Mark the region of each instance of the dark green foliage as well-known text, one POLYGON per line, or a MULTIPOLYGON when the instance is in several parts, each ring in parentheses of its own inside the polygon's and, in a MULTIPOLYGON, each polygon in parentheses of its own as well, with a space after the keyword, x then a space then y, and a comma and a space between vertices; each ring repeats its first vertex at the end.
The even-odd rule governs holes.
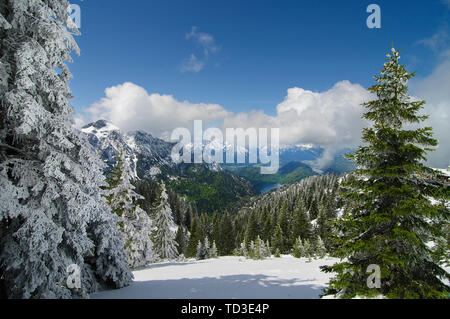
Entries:
POLYGON ((272 236, 271 240, 271 244, 272 248, 279 252, 283 251, 284 243, 284 238, 282 230, 279 224, 277 224, 274 230, 273 236, 272 236))
POLYGON ((329 234, 333 232, 332 224, 335 219, 335 212, 337 208, 338 199, 336 195, 338 186, 338 177, 334 175, 308 177, 299 183, 287 186, 274 192, 253 198, 251 202, 252 208, 244 207, 235 214, 231 214, 216 212, 210 217, 206 214, 201 218, 205 220, 201 229, 208 229, 210 243, 215 240, 220 255, 228 255, 240 249, 241 243, 245 241, 247 250, 252 240, 256 241, 258 234, 266 244, 267 240, 272 247, 273 238, 280 243, 275 243, 281 253, 290 253, 296 240, 300 236, 304 239, 312 240, 326 229, 329 234), (317 228, 313 227, 307 211, 311 205, 315 205, 319 211, 326 211, 326 218, 317 221, 317 228), (280 229, 278 234, 274 237, 277 224, 280 229))
POLYGON ((255 195, 252 186, 245 180, 233 175, 226 171, 220 172, 213 171, 201 166, 194 165, 187 168, 183 175, 179 178, 171 181, 167 181, 169 188, 181 195, 185 195, 191 201, 195 202, 199 213, 206 213, 211 214, 215 211, 221 211, 236 206, 242 200, 246 200, 250 196, 255 195))
POLYGON ((216 243, 218 247, 217 247, 220 255, 231 255, 235 247, 235 234, 233 228, 232 220, 230 215, 227 213, 223 215, 223 216, 220 227, 220 232, 221 234, 219 242, 216 243))
POLYGON ((197 253, 197 248, 198 242, 202 240, 199 228, 198 221, 198 217, 194 215, 190 229, 190 235, 187 246, 186 251, 186 257, 195 257, 197 253))
POLYGON ((272 228, 271 218, 269 213, 267 213, 265 218, 262 233, 262 240, 266 241, 271 239, 270 238, 272 233, 273 226, 272 228))
POLYGON ((249 221, 248 221, 246 229, 245 239, 247 243, 252 242, 250 241, 255 241, 257 237, 260 234, 259 229, 258 220, 257 222, 256 216, 254 212, 253 211, 250 215, 249 221))
POLYGON ((312 227, 310 219, 308 214, 303 207, 304 206, 300 203, 299 203, 296 208, 294 212, 293 229, 293 233, 292 231, 293 238, 297 238, 299 237, 303 240, 307 239, 311 239, 313 231, 312 232, 312 227))
POLYGON ((181 255, 186 255, 187 249, 188 240, 187 239, 187 233, 184 227, 183 226, 179 226, 176 233, 175 241, 176 241, 178 245, 177 246, 178 254, 181 255))
POLYGON ((436 227, 436 221, 448 223, 449 210, 441 205, 432 205, 428 197, 437 195, 437 190, 443 186, 430 183, 420 177, 434 172, 422 165, 429 147, 437 145, 430 127, 417 127, 427 117, 419 114, 426 101, 414 101, 408 97, 406 83, 415 74, 406 72, 405 67, 398 63, 399 56, 398 51, 392 50, 380 74, 375 77, 377 83, 368 90, 376 95, 377 99, 364 104, 367 110, 363 118, 373 122, 373 126, 364 129, 362 138, 366 145, 360 147, 350 158, 354 160, 358 168, 343 186, 343 195, 348 205, 343 219, 337 224, 342 235, 334 239, 338 249, 333 254, 347 260, 329 267, 323 267, 324 271, 338 273, 330 282, 330 287, 325 293, 340 293, 345 298, 381 294, 389 298, 448 298, 450 290, 438 277, 450 279, 449 275, 433 258, 433 253, 426 244, 429 240, 442 237, 443 233, 442 228, 436 227), (372 264, 379 265, 381 269, 381 289, 371 289, 366 285, 367 267, 372 264), (411 128, 408 124, 416 125, 411 128))

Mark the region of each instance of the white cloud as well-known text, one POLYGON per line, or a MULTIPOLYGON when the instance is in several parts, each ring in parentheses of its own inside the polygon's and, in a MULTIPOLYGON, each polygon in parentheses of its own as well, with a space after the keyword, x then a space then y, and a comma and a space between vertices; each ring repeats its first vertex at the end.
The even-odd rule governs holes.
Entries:
POLYGON ((199 59, 196 55, 192 54, 191 53, 190 57, 184 60, 180 69, 181 72, 193 72, 197 73, 203 69, 211 53, 215 53, 219 50, 219 46, 216 45, 214 37, 210 34, 203 32, 198 32, 197 27, 193 26, 190 32, 185 34, 185 39, 190 40, 194 40, 198 44, 199 44, 203 51, 203 58, 199 59))
MULTIPOLYGON (((341 81, 325 92, 315 92, 297 87, 288 89, 286 97, 276 106, 277 113, 273 117, 260 110, 237 113, 230 112, 218 104, 194 103, 179 101, 172 96, 155 93, 149 94, 144 88, 129 82, 106 89, 104 98, 76 115, 77 125, 100 119, 107 119, 125 131, 143 129, 163 138, 167 138, 176 127, 191 128, 194 120, 203 120, 205 128, 209 125, 236 128, 261 127, 280 128, 280 143, 289 145, 298 143, 319 145, 326 149, 329 156, 341 147, 353 147, 361 144, 361 132, 363 127, 367 127, 368 123, 360 118, 365 109, 360 104, 373 98, 371 94, 359 84, 354 84, 348 81, 341 81)), ((412 93, 419 98, 428 100, 423 113, 431 115, 427 125, 431 125, 440 143, 438 151, 428 154, 429 164, 436 167, 447 167, 450 163, 450 133, 448 129, 450 117, 450 91, 447 86, 450 81, 450 55, 443 54, 446 58, 428 77, 411 81, 409 85, 412 93)))
POLYGON ((156 93, 150 94, 143 88, 127 81, 126 83, 105 89, 105 97, 84 110, 82 114, 78 115, 78 122, 84 118, 84 123, 101 119, 105 119, 110 121, 122 129, 126 131, 141 129, 148 131, 157 136, 165 138, 170 135, 172 130, 178 127, 191 127, 193 120, 202 120, 207 124, 226 117, 230 114, 223 107, 217 104, 195 103, 191 103, 187 101, 179 101, 170 95, 161 95, 156 93))
POLYGON ((79 126, 83 123, 100 119, 108 120, 125 130, 144 129, 158 136, 164 136, 176 127, 184 127, 191 128, 193 120, 203 120, 205 124, 222 122, 223 128, 274 127, 280 128, 280 144, 304 143, 325 146, 337 145, 352 146, 359 144, 361 130, 366 124, 361 118, 362 110, 361 103, 369 99, 370 95, 362 86, 345 81, 340 81, 326 92, 314 92, 300 88, 292 88, 287 90, 287 96, 277 107, 277 116, 270 116, 260 110, 237 113, 230 112, 218 104, 195 103, 177 101, 172 95, 162 95, 157 93, 149 94, 144 88, 129 82, 106 89, 104 98, 85 109, 81 114, 77 114, 76 121, 79 126))
POLYGON ((320 145, 326 149, 324 156, 333 157, 336 150, 342 147, 356 146, 360 144, 361 129, 368 124, 360 118, 363 111, 361 103, 370 99, 371 95, 362 86, 345 81, 341 81, 325 92, 314 92, 296 87, 287 90, 287 95, 283 101, 276 106, 277 114, 273 116, 268 115, 261 110, 237 113, 229 112, 218 104, 192 103, 186 101, 182 102, 169 95, 151 94, 141 87, 129 82, 105 89, 105 98, 85 109, 83 113, 77 115, 77 122, 84 120, 84 123, 101 119, 108 120, 126 131, 143 129, 157 136, 167 139, 174 128, 184 127, 192 130, 193 120, 203 120, 205 128, 210 125, 234 128, 280 128, 280 143, 286 145, 299 143, 320 145))
POLYGON ((370 95, 362 86, 345 81, 337 82, 330 90, 323 92, 314 92, 300 88, 292 88, 288 90, 284 101, 277 105, 277 116, 270 116, 260 111, 235 114, 225 119, 223 127, 280 127, 280 144, 291 144, 302 143, 319 145, 324 147, 349 146, 355 146, 360 143, 361 131, 363 127, 367 125, 361 118, 363 110, 361 103, 370 99, 370 95))
POLYGON ((428 38, 417 41, 417 44, 421 44, 431 49, 436 52, 439 51, 448 46, 450 37, 449 38, 448 30, 448 26, 444 26, 446 27, 443 27, 437 32, 430 37, 428 38))
POLYGON ((450 10, 450 0, 442 0, 443 5, 444 3, 450 10))
POLYGON ((420 99, 424 99, 427 103, 424 107, 424 113, 430 116, 426 124, 433 127, 434 136, 439 140, 439 147, 436 151, 428 153, 428 164, 433 167, 446 168, 450 163, 450 133, 449 129, 450 117, 450 92, 449 88, 450 78, 450 50, 440 55, 444 58, 429 76, 422 78, 417 78, 411 81, 410 86, 410 91, 420 99))
POLYGON ((181 68, 181 72, 194 72, 196 73, 202 70, 205 65, 205 62, 198 60, 197 58, 194 54, 190 54, 192 55, 182 63, 181 68))
POLYGON ((210 52, 215 52, 219 50, 219 47, 215 44, 215 40, 213 36, 210 34, 202 32, 197 32, 197 27, 193 26, 190 32, 185 35, 186 39, 192 39, 196 41, 197 43, 201 45, 204 51, 205 57, 208 57, 210 52))

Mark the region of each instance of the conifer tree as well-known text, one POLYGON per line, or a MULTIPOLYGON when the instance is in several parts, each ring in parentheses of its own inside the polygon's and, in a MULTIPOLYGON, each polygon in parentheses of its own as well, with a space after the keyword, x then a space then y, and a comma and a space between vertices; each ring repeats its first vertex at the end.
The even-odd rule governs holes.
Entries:
POLYGON ((432 128, 419 126, 428 117, 418 114, 426 102, 410 99, 407 90, 407 82, 415 73, 408 73, 403 65, 399 65, 400 53, 393 48, 388 55, 381 73, 375 76, 376 84, 368 90, 376 95, 376 99, 363 104, 367 110, 363 118, 373 122, 373 126, 363 129, 362 140, 367 144, 360 147, 350 158, 354 160, 358 168, 353 175, 344 185, 344 196, 350 204, 338 226, 342 235, 336 239, 338 249, 334 254, 346 260, 329 267, 323 267, 324 271, 338 273, 330 282, 330 287, 325 293, 338 293, 345 298, 381 294, 389 298, 448 298, 450 289, 441 279, 450 278, 449 274, 432 259, 432 253, 426 243, 429 239, 442 237, 442 230, 432 224, 434 220, 449 220, 449 209, 432 204, 428 197, 436 194, 438 187, 419 177, 423 175, 433 175, 432 171, 424 166, 426 152, 438 144, 432 135, 432 128), (372 263, 381 267, 381 289, 371 289, 366 285, 367 269, 372 263))
POLYGON ((215 241, 213 241, 209 254, 210 256, 210 258, 216 258, 218 257, 218 253, 215 241))
POLYGON ((198 219, 196 215, 192 220, 190 232, 190 234, 186 251, 186 256, 189 257, 194 257, 196 256, 198 241, 199 243, 200 239, 198 227, 198 219))
POLYGON ((241 256, 248 257, 248 252, 247 245, 245 241, 245 239, 240 245, 238 250, 238 254, 241 256))
POLYGON ((200 241, 199 240, 197 245, 196 252, 196 258, 197 260, 201 260, 205 259, 204 251, 202 242, 200 241))
POLYGON ((303 242, 303 256, 310 259, 314 254, 314 250, 312 245, 308 239, 305 239, 303 242))
POLYGON ((300 258, 304 256, 304 250, 300 236, 299 238, 298 236, 293 247, 293 256, 297 258, 300 258))
POLYGON ((289 250, 290 242, 289 240, 290 228, 288 217, 288 206, 287 201, 284 201, 279 214, 278 217, 278 223, 280 226, 283 236, 283 240, 282 245, 279 249, 283 252, 287 252, 289 250))
POLYGON ((230 215, 227 213, 223 216, 220 228, 221 230, 221 247, 219 247, 220 256, 221 255, 231 255, 235 246, 233 226, 230 215))
POLYGON ((278 258, 281 257, 281 253, 279 248, 276 248, 274 254, 274 256, 278 258))
POLYGON ((278 250, 281 252, 283 247, 283 234, 281 228, 279 224, 277 224, 271 240, 271 244, 273 248, 273 249, 278 250))
POLYGON ((175 238, 175 240, 177 243, 177 250, 179 255, 186 255, 187 246, 188 242, 187 236, 187 232, 184 227, 185 226, 180 225, 177 230, 175 238))
POLYGON ((255 257, 255 242, 252 240, 249 245, 248 252, 248 258, 254 259, 255 257))
POLYGON ((152 222, 147 213, 140 208, 136 203, 136 201, 143 198, 134 191, 135 187, 131 183, 131 178, 128 173, 127 165, 123 156, 123 152, 119 152, 116 164, 107 179, 108 187, 106 188, 109 193, 106 197, 112 212, 119 216, 120 220, 118 223, 120 230, 124 233, 125 248, 128 258, 129 267, 134 268, 143 266, 155 260, 153 248, 153 244, 151 240, 151 232, 152 222))
POLYGON ((246 241, 249 242, 253 240, 256 240, 256 238, 259 234, 258 223, 256 215, 254 211, 252 211, 250 215, 245 234, 246 241))
POLYGON ((80 53, 73 36, 79 32, 68 16, 67 10, 69 3, 64 0, 19 0, 13 1, 1 1, 0 8, 0 221, 0 294, 12 298, 70 298, 77 294, 66 285, 69 265, 77 265, 81 272, 81 293, 86 294, 96 290, 102 282, 112 287, 123 287, 131 282, 132 275, 128 268, 122 235, 117 226, 117 217, 111 213, 101 189, 106 184, 102 172, 104 165, 89 145, 86 137, 73 127, 73 109, 68 100, 72 97, 68 84, 71 77, 66 61, 71 62, 71 53, 80 53))
POLYGON ((270 239, 272 231, 272 227, 270 214, 266 214, 266 215, 263 226, 262 233, 262 239, 267 241, 268 240, 270 239))
POLYGON ((303 240, 307 239, 310 239, 312 236, 312 227, 309 215, 304 209, 302 205, 299 203, 296 208, 294 213, 293 230, 293 234, 296 239, 299 235, 303 240))
POLYGON ((153 232, 153 240, 156 254, 162 259, 175 259, 178 254, 177 247, 177 243, 175 240, 175 225, 173 219, 172 212, 169 205, 168 200, 168 194, 164 183, 162 183, 160 188, 160 204, 156 207, 155 212, 154 224, 155 228, 153 232))
POLYGON ((271 249, 269 241, 270 240, 266 240, 265 246, 266 250, 266 254, 265 252, 266 257, 269 257, 270 259, 271 255, 271 249))
POLYGON ((210 246, 208 237, 205 237, 202 248, 203 249, 203 253, 202 253, 205 259, 211 258, 210 257, 210 246))
POLYGON ((264 241, 263 242, 259 236, 257 236, 256 240, 254 243, 253 254, 252 254, 254 259, 261 259, 265 258, 267 253, 264 241))
POLYGON ((321 258, 325 257, 326 253, 326 249, 323 241, 321 237, 319 236, 317 236, 317 238, 315 242, 315 255, 320 258, 321 258))

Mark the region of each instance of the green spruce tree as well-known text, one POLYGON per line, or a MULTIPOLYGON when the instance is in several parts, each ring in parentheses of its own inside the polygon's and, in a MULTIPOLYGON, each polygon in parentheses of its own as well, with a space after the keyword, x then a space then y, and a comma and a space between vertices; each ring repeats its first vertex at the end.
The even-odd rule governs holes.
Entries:
POLYGON ((283 235, 282 230, 279 224, 278 223, 273 234, 271 241, 272 248, 276 251, 278 250, 280 252, 282 251, 284 239, 283 240, 283 235))
POLYGON ((442 230, 432 225, 434 219, 449 220, 449 210, 432 204, 428 198, 439 189, 419 176, 434 173, 424 166, 426 152, 438 144, 432 135, 432 128, 418 125, 428 117, 419 113, 426 101, 415 101, 408 96, 406 83, 415 74, 407 72, 404 66, 399 64, 399 51, 392 49, 380 74, 375 77, 377 83, 368 90, 378 98, 362 105, 368 110, 362 117, 374 123, 363 131, 362 139, 366 144, 358 149, 353 156, 348 156, 356 162, 357 169, 344 185, 344 196, 350 204, 338 226, 341 236, 335 240, 338 248, 334 254, 346 260, 329 267, 321 267, 324 271, 338 273, 330 282, 330 287, 324 292, 334 294, 338 293, 345 298, 351 298, 355 296, 372 296, 380 294, 389 298, 449 298, 449 288, 441 279, 450 278, 449 274, 433 260, 431 250, 426 244, 430 239, 442 237, 442 230), (381 268, 381 287, 377 289, 367 287, 367 268, 373 263, 381 268))
POLYGON ((300 237, 297 237, 297 238, 294 244, 292 253, 295 258, 299 258, 303 257, 304 253, 304 250, 302 242, 300 237))
POLYGON ((190 236, 188 242, 186 250, 186 257, 195 257, 197 253, 197 245, 198 243, 201 239, 198 228, 198 218, 195 216, 192 220, 190 232, 190 236))

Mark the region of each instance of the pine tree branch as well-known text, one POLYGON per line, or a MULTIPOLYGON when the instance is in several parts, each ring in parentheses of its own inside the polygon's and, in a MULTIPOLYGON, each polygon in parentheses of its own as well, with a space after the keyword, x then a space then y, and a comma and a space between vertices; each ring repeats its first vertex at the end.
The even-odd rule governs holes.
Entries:
POLYGON ((24 151, 15 147, 11 146, 7 144, 0 143, 0 149, 7 149, 11 151, 13 151, 22 155, 27 159, 33 160, 41 162, 43 162, 43 161, 34 156, 32 156, 24 151))

